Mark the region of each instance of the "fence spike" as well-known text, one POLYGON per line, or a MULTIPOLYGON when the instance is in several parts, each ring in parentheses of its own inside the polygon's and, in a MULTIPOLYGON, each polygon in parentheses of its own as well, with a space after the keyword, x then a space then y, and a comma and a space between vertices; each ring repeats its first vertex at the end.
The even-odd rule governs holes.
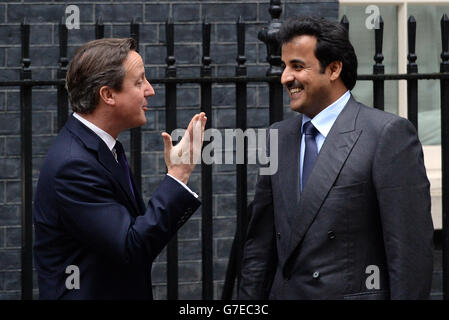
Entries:
MULTIPOLYGON (((384 74, 384 66, 382 63, 384 57, 382 53, 383 43, 383 34, 384 24, 383 20, 381 16, 379 16, 376 22, 375 37, 375 55, 374 57, 375 63, 373 67, 373 74, 384 74)), ((373 107, 377 109, 384 110, 384 102, 385 104, 384 95, 384 80, 374 80, 373 83, 373 107)))
POLYGON ((167 18, 166 25, 166 40, 167 54, 166 61, 167 65, 166 74, 167 77, 176 77, 176 68, 175 66, 176 60, 174 56, 174 28, 173 19, 171 15, 167 18))
POLYGON ((241 16, 240 16, 237 21, 237 40, 238 52, 236 60, 238 64, 237 68, 236 69, 236 74, 238 75, 242 75, 246 74, 246 68, 244 65, 245 61, 246 63, 245 50, 245 24, 243 21, 241 16))
POLYGON ((408 48, 409 52, 407 57, 409 62, 409 64, 415 64, 417 57, 415 53, 416 35, 416 21, 414 17, 415 16, 410 16, 408 20, 408 48))
POLYGON ((139 38, 140 25, 136 20, 134 17, 131 21, 130 26, 130 37, 134 39, 136 42, 136 52, 139 52, 139 44, 140 36, 139 38))
POLYGON ((269 12, 271 16, 272 19, 279 19, 282 12, 281 1, 279 0, 271 0, 270 3, 269 12))
POLYGON ((448 15, 444 14, 441 20, 441 31, 442 47, 442 51, 441 56, 443 65, 448 65, 444 67, 444 71, 442 69, 441 72, 447 72, 449 71, 449 20, 448 15))
POLYGON ((340 24, 344 26, 347 31, 349 32, 349 20, 348 20, 346 15, 343 15, 342 20, 341 18, 340 24))
POLYGON ((201 76, 211 76, 211 69, 210 65, 211 61, 210 54, 210 42, 211 28, 211 24, 208 22, 207 17, 203 17, 202 32, 202 50, 203 52, 201 72, 201 76))
POLYGON ((104 27, 103 20, 101 16, 99 16, 96 21, 95 28, 95 38, 98 39, 104 38, 104 27))

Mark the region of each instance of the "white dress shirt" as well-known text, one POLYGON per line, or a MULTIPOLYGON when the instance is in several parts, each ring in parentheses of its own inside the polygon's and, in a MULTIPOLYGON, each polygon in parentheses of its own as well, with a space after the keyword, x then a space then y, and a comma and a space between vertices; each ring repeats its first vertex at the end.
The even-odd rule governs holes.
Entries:
MULTIPOLYGON (((303 126, 307 121, 311 121, 314 126, 318 132, 315 139, 317 146, 318 154, 325 140, 335 121, 349 100, 351 95, 349 90, 333 103, 324 109, 312 119, 305 115, 303 115, 302 120, 301 133, 300 164, 300 175, 302 178, 304 156, 305 150, 305 136, 303 133, 303 126)), ((300 179, 300 186, 302 191, 302 179, 300 179)))
MULTIPOLYGON (((73 116, 85 125, 99 136, 105 143, 111 151, 113 154, 117 162, 117 157, 115 151, 113 149, 116 143, 116 139, 114 138, 109 134, 81 116, 75 112, 74 111, 73 116)), ((198 199, 198 195, 194 192, 186 185, 181 181, 171 175, 167 173, 167 175, 179 183, 188 191, 194 196, 198 199)))

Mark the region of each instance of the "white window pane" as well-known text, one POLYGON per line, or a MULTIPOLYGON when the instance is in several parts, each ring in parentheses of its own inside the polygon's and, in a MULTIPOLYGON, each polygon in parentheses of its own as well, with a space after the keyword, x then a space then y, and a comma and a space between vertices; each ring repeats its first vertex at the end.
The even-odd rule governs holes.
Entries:
MULTIPOLYGON (((449 14, 449 6, 438 6, 408 5, 408 14, 414 16, 417 24, 416 49, 418 69, 418 73, 432 73, 440 71, 441 55, 442 50, 440 21, 444 13, 449 14)), ((440 80, 419 80, 418 85, 418 129, 421 142, 426 145, 437 145, 441 143, 440 116, 440 109, 441 105, 440 96, 440 80)))
MULTIPOLYGON (((358 74, 372 74, 373 70, 375 50, 375 33, 374 29, 368 29, 365 22, 369 16, 365 11, 368 4, 364 5, 348 5, 340 4, 339 13, 339 20, 345 14, 349 21, 349 34, 350 40, 355 50, 358 60, 358 74)), ((382 62, 385 67, 385 73, 398 73, 397 62, 398 58, 397 47, 398 40, 397 21, 397 7, 392 5, 378 5, 379 11, 384 22, 383 51, 384 59, 382 62)), ((385 81, 385 111, 398 114, 398 81, 385 81)), ((355 98, 361 102, 369 106, 373 106, 373 85, 372 81, 358 81, 352 92, 355 98)))

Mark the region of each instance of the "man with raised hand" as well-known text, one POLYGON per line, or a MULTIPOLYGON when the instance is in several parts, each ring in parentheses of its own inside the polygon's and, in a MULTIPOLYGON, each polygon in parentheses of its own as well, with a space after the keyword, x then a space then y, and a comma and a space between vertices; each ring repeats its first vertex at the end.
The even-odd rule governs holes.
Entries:
POLYGON ((204 113, 197 114, 193 117, 179 146, 173 147, 169 134, 163 133, 165 162, 169 172, 154 192, 146 208, 131 173, 122 145, 117 139, 119 133, 130 128, 142 126, 146 122, 147 98, 155 94, 152 87, 145 77, 144 65, 141 57, 136 51, 136 43, 132 38, 118 39, 91 40, 76 51, 68 68, 66 83, 73 112, 51 147, 40 173, 34 201, 34 212, 35 240, 34 253, 41 299, 152 299, 151 267, 154 260, 175 233, 200 205, 196 195, 186 185, 197 160, 192 157, 200 153, 206 118, 204 113), (189 161, 172 161, 186 154, 189 161))

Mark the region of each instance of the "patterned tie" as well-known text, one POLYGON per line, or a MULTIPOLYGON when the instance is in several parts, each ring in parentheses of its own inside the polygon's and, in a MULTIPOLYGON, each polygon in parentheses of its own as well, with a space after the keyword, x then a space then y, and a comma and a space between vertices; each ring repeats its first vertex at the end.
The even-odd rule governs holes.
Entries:
POLYGON ((305 149, 303 165, 302 182, 302 190, 304 189, 313 167, 318 155, 318 152, 316 143, 315 138, 318 132, 317 130, 310 121, 309 121, 304 124, 303 128, 303 132, 305 135, 305 149))
POLYGON ((130 189, 131 190, 134 197, 136 197, 135 196, 131 180, 130 169, 129 165, 126 158, 126 153, 125 155, 124 149, 121 143, 117 140, 115 145, 114 148, 116 152, 117 156, 117 160, 120 165, 120 166, 125 173, 128 180, 129 185, 130 189))

